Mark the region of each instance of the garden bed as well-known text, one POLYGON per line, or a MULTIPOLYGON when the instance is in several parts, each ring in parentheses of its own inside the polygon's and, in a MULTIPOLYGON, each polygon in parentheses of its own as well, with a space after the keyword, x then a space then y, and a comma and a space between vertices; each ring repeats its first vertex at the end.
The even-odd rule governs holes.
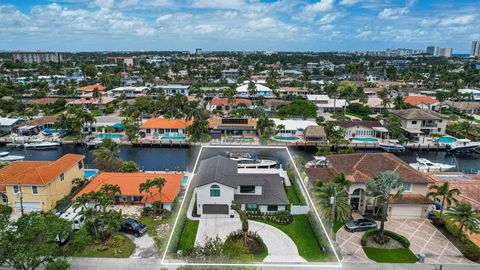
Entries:
POLYGON ((405 237, 401 235, 391 231, 385 230, 384 234, 386 242, 379 244, 375 238, 378 234, 380 230, 378 229, 373 229, 364 233, 361 240, 361 244, 364 251, 368 258, 376 262, 383 263, 414 263, 418 261, 417 257, 409 248, 410 244, 409 240, 405 237))
MULTIPOLYGON (((246 243, 245 252, 241 254, 229 254, 235 258, 240 258, 244 261, 249 261, 262 262, 268 254, 268 250, 262 239, 257 235, 251 232, 249 232, 246 243)), ((229 250, 238 250, 233 246, 244 246, 243 237, 241 231, 230 234, 225 241, 224 248, 224 252, 229 253, 229 250)))

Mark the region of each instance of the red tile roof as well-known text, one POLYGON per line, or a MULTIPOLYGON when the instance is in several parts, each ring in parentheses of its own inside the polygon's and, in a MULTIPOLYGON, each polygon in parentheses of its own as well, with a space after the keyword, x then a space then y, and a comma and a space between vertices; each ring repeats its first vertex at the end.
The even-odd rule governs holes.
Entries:
POLYGON ((184 129, 192 125, 194 121, 188 121, 181 119, 174 119, 156 118, 152 118, 143 123, 140 127, 141 129, 156 128, 173 128, 184 129))
POLYGON ((90 85, 86 86, 77 88, 76 91, 91 91, 95 90, 95 89, 99 91, 103 91, 106 90, 106 87, 101 85, 97 83, 98 84, 90 85))
POLYGON ((120 187, 122 195, 133 196, 142 196, 142 203, 160 201, 160 196, 163 203, 172 203, 175 199, 179 191, 184 174, 180 173, 117 173, 101 172, 83 189, 74 197, 74 199, 81 195, 94 191, 99 191, 102 186, 106 184, 118 185, 120 187), (138 191, 140 184, 146 182, 147 179, 163 178, 167 181, 162 189, 162 193, 161 197, 160 194, 156 188, 152 188, 151 195, 147 193, 138 191))
POLYGON ((430 105, 438 102, 435 98, 428 96, 408 96, 404 98, 404 100, 405 102, 415 106, 422 104, 430 105))
POLYGON ((239 104, 243 104, 247 106, 252 106, 252 101, 248 99, 244 99, 240 98, 235 99, 234 101, 229 104, 228 102, 228 98, 221 98, 215 97, 211 100, 210 104, 214 106, 221 106, 228 105, 233 106, 235 107, 241 105, 239 104))

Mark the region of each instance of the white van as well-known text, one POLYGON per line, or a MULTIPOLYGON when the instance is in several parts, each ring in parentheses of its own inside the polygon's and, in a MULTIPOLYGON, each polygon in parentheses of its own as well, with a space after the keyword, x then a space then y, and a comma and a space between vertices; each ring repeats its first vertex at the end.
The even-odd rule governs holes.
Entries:
POLYGON ((81 214, 83 207, 79 207, 77 208, 73 205, 60 215, 60 217, 64 219, 72 222, 72 230, 76 231, 77 230, 78 230, 83 226, 85 222, 85 218, 81 214))

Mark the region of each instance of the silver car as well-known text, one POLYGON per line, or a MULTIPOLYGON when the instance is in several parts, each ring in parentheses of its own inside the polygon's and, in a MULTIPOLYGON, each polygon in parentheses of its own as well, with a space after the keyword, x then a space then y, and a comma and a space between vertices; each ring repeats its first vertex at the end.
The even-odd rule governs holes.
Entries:
POLYGON ((362 218, 364 219, 361 219, 349 221, 345 224, 345 229, 350 232, 364 231, 377 228, 377 224, 375 220, 367 218, 362 218))

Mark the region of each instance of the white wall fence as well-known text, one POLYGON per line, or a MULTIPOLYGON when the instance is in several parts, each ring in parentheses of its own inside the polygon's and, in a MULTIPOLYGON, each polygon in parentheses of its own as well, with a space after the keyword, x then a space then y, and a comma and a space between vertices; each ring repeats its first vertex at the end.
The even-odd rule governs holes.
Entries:
POLYGON ((291 205, 290 209, 290 213, 293 215, 303 215, 307 214, 309 210, 309 206, 307 205, 291 205))

